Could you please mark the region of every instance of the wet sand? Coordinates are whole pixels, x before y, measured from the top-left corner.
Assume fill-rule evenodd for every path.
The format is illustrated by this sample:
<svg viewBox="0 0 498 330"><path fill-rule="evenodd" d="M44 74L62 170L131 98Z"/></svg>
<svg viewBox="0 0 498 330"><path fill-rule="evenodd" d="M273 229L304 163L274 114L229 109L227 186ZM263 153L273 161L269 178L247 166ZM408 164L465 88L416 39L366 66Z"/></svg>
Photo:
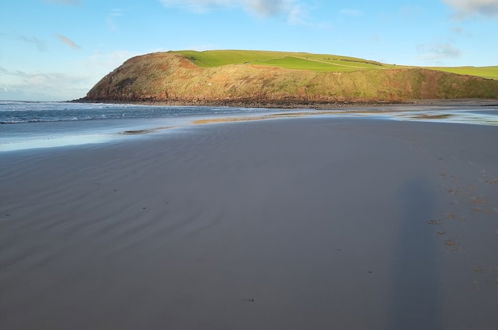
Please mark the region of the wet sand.
<svg viewBox="0 0 498 330"><path fill-rule="evenodd" d="M498 128L487 126L388 121L364 119L300 118L198 126L193 130L119 143L5 153L0 155L0 329L103 329L371 329L375 330L498 329Z"/></svg>

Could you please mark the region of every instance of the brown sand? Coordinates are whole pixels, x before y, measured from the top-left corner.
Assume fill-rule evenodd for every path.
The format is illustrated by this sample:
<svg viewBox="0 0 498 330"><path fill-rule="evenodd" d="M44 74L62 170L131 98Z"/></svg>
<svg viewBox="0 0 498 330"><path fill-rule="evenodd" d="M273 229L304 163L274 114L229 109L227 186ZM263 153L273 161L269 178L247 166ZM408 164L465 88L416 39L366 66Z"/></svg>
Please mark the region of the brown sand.
<svg viewBox="0 0 498 330"><path fill-rule="evenodd" d="M6 153L0 155L0 329L73 329L363 329L425 329L497 329L498 321L498 189L498 127L400 122L360 119L333 119L316 117L196 127L190 132L104 145Z"/></svg>

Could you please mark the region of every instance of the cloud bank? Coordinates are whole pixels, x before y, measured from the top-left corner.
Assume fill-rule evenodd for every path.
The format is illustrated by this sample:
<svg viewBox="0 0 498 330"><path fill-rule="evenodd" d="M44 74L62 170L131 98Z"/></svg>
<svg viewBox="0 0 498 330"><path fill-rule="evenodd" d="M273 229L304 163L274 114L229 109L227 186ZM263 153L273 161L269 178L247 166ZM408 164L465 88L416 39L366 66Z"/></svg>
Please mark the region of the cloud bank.
<svg viewBox="0 0 498 330"><path fill-rule="evenodd" d="M116 51L109 53L96 53L82 60L78 60L74 62L74 67L81 68L76 72L71 73L49 72L45 72L41 71L33 72L7 68L0 64L0 99L9 100L26 100L49 101L56 101L76 99L85 96L89 89L101 79L105 75L123 63L127 59L140 53L135 52L124 51Z"/></svg>
<svg viewBox="0 0 498 330"><path fill-rule="evenodd" d="M481 15L491 17L498 17L498 0L443 0L445 3L455 9L457 16L461 17L465 17L475 15Z"/></svg>
<svg viewBox="0 0 498 330"><path fill-rule="evenodd" d="M287 16L291 23L299 23L303 14L303 6L296 0L274 0L270 1L266 0L160 0L162 4L168 7L177 7L184 8L196 12L201 13L211 9L227 7L237 8L238 7L243 9L250 13L260 17L264 17Z"/></svg>
<svg viewBox="0 0 498 330"><path fill-rule="evenodd" d="M59 100L67 100L79 97L86 94L88 82L88 77L73 76L68 74L58 73L27 72L19 70L9 70L0 66L0 99Z"/></svg>

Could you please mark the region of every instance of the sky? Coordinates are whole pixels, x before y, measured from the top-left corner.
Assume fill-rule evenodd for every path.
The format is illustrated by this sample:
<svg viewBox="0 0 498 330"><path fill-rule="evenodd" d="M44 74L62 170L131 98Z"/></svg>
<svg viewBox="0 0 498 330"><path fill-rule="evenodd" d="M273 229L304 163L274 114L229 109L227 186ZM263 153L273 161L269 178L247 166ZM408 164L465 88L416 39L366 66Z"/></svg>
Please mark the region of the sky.
<svg viewBox="0 0 498 330"><path fill-rule="evenodd" d="M220 49L247 49L313 52L359 57L394 64L431 66L498 65L498 0L376 0L184 0L0 0L0 100L68 100L83 97L95 83L130 57L151 52L187 49L199 50Z"/></svg>

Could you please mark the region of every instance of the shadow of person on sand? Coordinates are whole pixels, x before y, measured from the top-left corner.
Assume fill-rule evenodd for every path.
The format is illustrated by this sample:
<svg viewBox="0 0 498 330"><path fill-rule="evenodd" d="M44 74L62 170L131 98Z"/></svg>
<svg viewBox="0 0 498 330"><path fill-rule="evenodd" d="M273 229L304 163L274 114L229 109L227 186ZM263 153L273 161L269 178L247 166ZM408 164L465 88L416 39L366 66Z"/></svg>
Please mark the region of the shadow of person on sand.
<svg viewBox="0 0 498 330"><path fill-rule="evenodd" d="M399 232L392 267L392 291L390 299L388 330L437 330L441 329L441 306L439 294L439 282L438 253L434 233L427 221L435 216L437 202L430 183L421 178L417 178L406 182L400 188L399 193L400 219Z"/></svg>

